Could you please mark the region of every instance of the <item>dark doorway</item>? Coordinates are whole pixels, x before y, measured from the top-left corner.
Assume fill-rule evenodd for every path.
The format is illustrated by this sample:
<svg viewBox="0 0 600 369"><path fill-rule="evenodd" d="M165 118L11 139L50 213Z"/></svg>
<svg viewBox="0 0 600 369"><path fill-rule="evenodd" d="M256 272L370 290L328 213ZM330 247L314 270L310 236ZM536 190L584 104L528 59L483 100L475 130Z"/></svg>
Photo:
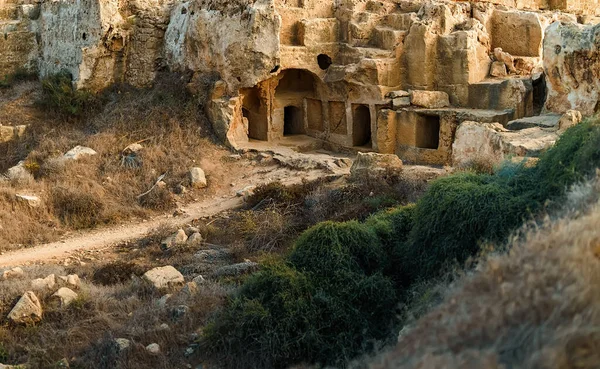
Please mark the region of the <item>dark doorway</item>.
<svg viewBox="0 0 600 369"><path fill-rule="evenodd" d="M263 140L267 140L268 138L267 119L264 104L262 104L258 89L254 88L250 89L242 90L243 100L242 113L244 118L248 119L248 137L252 139Z"/></svg>
<svg viewBox="0 0 600 369"><path fill-rule="evenodd" d="M304 126L303 115L301 109L295 106L288 106L284 108L284 136L288 135L303 134L305 133Z"/></svg>
<svg viewBox="0 0 600 369"><path fill-rule="evenodd" d="M417 122L416 131L416 146L420 148L431 149L438 149L439 145L440 116L432 115L422 115Z"/></svg>
<svg viewBox="0 0 600 369"><path fill-rule="evenodd" d="M353 115L353 132L352 136L353 140L353 146L371 146L371 116L370 111L368 106L364 105L359 105L354 108Z"/></svg>
<svg viewBox="0 0 600 369"><path fill-rule="evenodd" d="M541 114L546 98L546 86L544 74L542 73L537 79L533 79L533 115L537 115Z"/></svg>
<svg viewBox="0 0 600 369"><path fill-rule="evenodd" d="M317 57L317 61L320 68L320 69L325 70L327 70L332 64L332 58L325 54L319 54Z"/></svg>

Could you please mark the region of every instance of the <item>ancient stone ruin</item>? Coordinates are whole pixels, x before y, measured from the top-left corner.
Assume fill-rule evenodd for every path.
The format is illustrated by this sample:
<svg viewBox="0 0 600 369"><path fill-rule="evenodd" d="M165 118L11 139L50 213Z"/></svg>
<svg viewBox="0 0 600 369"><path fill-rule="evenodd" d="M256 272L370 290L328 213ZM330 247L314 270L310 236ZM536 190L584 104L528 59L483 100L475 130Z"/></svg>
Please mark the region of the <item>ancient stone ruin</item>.
<svg viewBox="0 0 600 369"><path fill-rule="evenodd" d="M599 0L446 1L372 0L361 1L281 0L186 1L166 0L58 0L52 1L0 0L0 76L24 68L38 72L41 78L67 69L78 87L99 90L120 81L138 86L151 85L160 70L179 71L191 76L184 86L197 94L218 135L231 146L240 146L252 139L275 143L289 135L307 135L336 147L396 154L405 161L428 164L451 164L456 129L464 121L505 125L512 121L545 113L544 119L534 119L530 126L539 128L552 114L550 128L557 128L560 115L576 109L585 116L599 111L600 49Z"/></svg>

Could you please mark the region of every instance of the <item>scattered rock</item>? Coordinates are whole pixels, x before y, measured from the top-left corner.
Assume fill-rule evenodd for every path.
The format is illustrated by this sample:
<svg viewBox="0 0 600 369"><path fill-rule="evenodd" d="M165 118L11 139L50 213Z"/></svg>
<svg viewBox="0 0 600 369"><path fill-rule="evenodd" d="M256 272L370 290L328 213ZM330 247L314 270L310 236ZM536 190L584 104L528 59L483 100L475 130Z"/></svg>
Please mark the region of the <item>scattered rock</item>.
<svg viewBox="0 0 600 369"><path fill-rule="evenodd" d="M190 169L189 173L190 181L192 187L199 188L203 188L207 187L207 181L205 173L202 168L196 167L195 167Z"/></svg>
<svg viewBox="0 0 600 369"><path fill-rule="evenodd" d="M21 183L25 183L32 182L34 179L33 175L26 169L24 160L16 165L8 169L4 175L8 180Z"/></svg>
<svg viewBox="0 0 600 369"><path fill-rule="evenodd" d="M441 108L449 106L449 95L445 92L439 91L410 90L411 104L417 106L427 108Z"/></svg>
<svg viewBox="0 0 600 369"><path fill-rule="evenodd" d="M191 245L196 245L200 244L203 240L203 239L202 235L198 232L194 232L187 240L187 243Z"/></svg>
<svg viewBox="0 0 600 369"><path fill-rule="evenodd" d="M505 63L501 61L495 61L491 63L490 72L490 76L495 77L506 77L507 75L507 69Z"/></svg>
<svg viewBox="0 0 600 369"><path fill-rule="evenodd" d="M50 297L50 301L53 306L62 308L66 307L72 303L73 301L77 299L78 295L72 290L66 287L62 287Z"/></svg>
<svg viewBox="0 0 600 369"><path fill-rule="evenodd" d="M397 155L393 154L365 153L359 152L350 170L351 175L357 175L367 173L375 173L388 170L401 171L403 167L403 163Z"/></svg>
<svg viewBox="0 0 600 369"><path fill-rule="evenodd" d="M57 280L57 281L61 286L78 289L81 285L81 281L78 275L74 274L70 274L72 275L64 276L59 276Z"/></svg>
<svg viewBox="0 0 600 369"><path fill-rule="evenodd" d="M558 122L559 131L562 132L571 127L581 122L582 118L582 113L576 110L569 110L563 114L560 118Z"/></svg>
<svg viewBox="0 0 600 369"><path fill-rule="evenodd" d="M18 267L16 267L9 270L5 270L2 274L0 278L1 282L6 280L20 278L24 276L24 272L22 268Z"/></svg>
<svg viewBox="0 0 600 369"><path fill-rule="evenodd" d="M188 239L188 237L183 229L179 229L177 232L171 235L164 239L161 243L161 248L164 252L176 246L185 244Z"/></svg>
<svg viewBox="0 0 600 369"><path fill-rule="evenodd" d="M15 126L5 126L0 123L0 142L3 143L17 139L23 136L28 126L23 125Z"/></svg>
<svg viewBox="0 0 600 369"><path fill-rule="evenodd" d="M170 326L168 324L164 323L163 323L159 325L158 329L162 331L166 331L170 330Z"/></svg>
<svg viewBox="0 0 600 369"><path fill-rule="evenodd" d="M45 278L40 278L32 280L31 284L31 288L35 291L42 292L48 292L52 291L55 287L57 282L56 280L56 276L53 274L51 274Z"/></svg>
<svg viewBox="0 0 600 369"><path fill-rule="evenodd" d="M214 277L218 277L237 276L246 274L254 272L258 270L260 266L257 262L246 261L246 262L230 265L224 266L216 270L213 274Z"/></svg>
<svg viewBox="0 0 600 369"><path fill-rule="evenodd" d="M30 207L35 208L40 206L41 204L41 200L38 196L28 195L16 194L16 199L26 204Z"/></svg>
<svg viewBox="0 0 600 369"><path fill-rule="evenodd" d="M498 47L494 49L493 54L496 61L501 62L505 65L509 72L513 73L517 72L514 64L514 60L513 56L508 53L504 52L503 49Z"/></svg>
<svg viewBox="0 0 600 369"><path fill-rule="evenodd" d="M128 349L131 345L131 341L127 339L123 338L118 338L114 340L115 345L118 352L122 352Z"/></svg>
<svg viewBox="0 0 600 369"><path fill-rule="evenodd" d="M154 288L159 289L171 289L181 287L185 282L183 275L176 269L172 266L166 266L162 267L158 267L146 272L143 276L143 279L150 283Z"/></svg>
<svg viewBox="0 0 600 369"><path fill-rule="evenodd" d="M140 143L135 143L128 145L123 151L123 155L131 155L136 154L144 148Z"/></svg>
<svg viewBox="0 0 600 369"><path fill-rule="evenodd" d="M42 308L40 302L34 292L28 290L19 300L13 308L8 315L8 319L14 323L21 324L32 324L41 321L42 317Z"/></svg>
<svg viewBox="0 0 600 369"><path fill-rule="evenodd" d="M160 347L157 343L153 343L145 347L147 352L151 354L156 355L160 353Z"/></svg>
<svg viewBox="0 0 600 369"><path fill-rule="evenodd" d="M65 160L75 160L75 161L87 156L92 156L97 155L96 151L88 147L81 146L77 146L65 153L62 158Z"/></svg>

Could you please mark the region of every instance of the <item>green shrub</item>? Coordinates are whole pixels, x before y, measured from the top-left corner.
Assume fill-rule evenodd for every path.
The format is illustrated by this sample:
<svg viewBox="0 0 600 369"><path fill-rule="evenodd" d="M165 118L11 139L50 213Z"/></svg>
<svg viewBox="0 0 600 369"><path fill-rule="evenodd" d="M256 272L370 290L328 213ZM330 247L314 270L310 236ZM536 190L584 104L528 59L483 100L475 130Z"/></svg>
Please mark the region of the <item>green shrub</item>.
<svg viewBox="0 0 600 369"><path fill-rule="evenodd" d="M310 229L301 236L287 262L268 262L262 270L248 279L238 294L222 312L217 315L205 331L204 342L207 349L215 358L230 368L252 367L261 368L283 368L300 363L331 365L344 367L349 360L363 353L372 351L377 345L390 339L395 319L396 293L392 281L377 271L382 269L385 258L374 232L356 222L342 223L327 222Z"/></svg>
<svg viewBox="0 0 600 369"><path fill-rule="evenodd" d="M412 279L421 278L430 278L436 276L446 263L456 261L461 264L469 257L477 253L479 248L478 241L482 239L493 241L502 241L509 231L521 223L524 209L512 206L513 198L509 188L495 182L493 176L462 173L457 175L440 179L431 185L423 198L419 201L415 211L416 222L409 235L407 251L413 267L409 266Z"/></svg>
<svg viewBox="0 0 600 369"><path fill-rule="evenodd" d="M415 204L393 209L376 214L370 217L365 224L377 234L388 256L389 264L384 274L393 280L396 286L398 291L411 283L413 271L416 267L411 259L407 244L407 240L410 232L414 225L415 219Z"/></svg>
<svg viewBox="0 0 600 369"><path fill-rule="evenodd" d="M87 91L76 89L72 81L72 76L66 72L50 76L42 80L42 97L37 103L42 107L51 111L61 116L68 117L80 117L86 113L98 108L101 104L100 99L95 95Z"/></svg>
<svg viewBox="0 0 600 369"><path fill-rule="evenodd" d="M299 238L289 256L289 261L291 265L300 270L314 274L324 278L329 278L337 274L339 270L343 270L370 275L384 270L387 262L384 250L375 232L363 224L353 221L342 223L331 222L327 221L319 224L305 231Z"/></svg>

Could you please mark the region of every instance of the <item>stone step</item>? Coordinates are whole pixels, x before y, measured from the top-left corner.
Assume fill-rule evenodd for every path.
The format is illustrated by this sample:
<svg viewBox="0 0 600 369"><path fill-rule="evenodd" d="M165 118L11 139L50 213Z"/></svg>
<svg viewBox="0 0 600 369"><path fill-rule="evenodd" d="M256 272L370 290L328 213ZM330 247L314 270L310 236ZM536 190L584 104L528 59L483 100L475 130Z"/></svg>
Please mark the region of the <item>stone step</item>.
<svg viewBox="0 0 600 369"><path fill-rule="evenodd" d="M558 128L559 122L561 115L559 114L546 114L544 115L536 116L518 119L510 121L504 126L510 130L519 130L536 127L545 128Z"/></svg>
<svg viewBox="0 0 600 369"><path fill-rule="evenodd" d="M428 109L420 108L412 109L416 112L426 113L440 115L444 113L451 113L456 115L456 119L458 124L465 121L473 121L483 123L499 123L504 126L513 118L514 110L510 109L502 110L480 109L460 108L448 107L450 108Z"/></svg>
<svg viewBox="0 0 600 369"><path fill-rule="evenodd" d="M394 57L393 53L389 50L379 48L371 47L363 47L359 46L357 47L351 47L351 49L359 53L361 58L366 59L389 59Z"/></svg>
<svg viewBox="0 0 600 369"><path fill-rule="evenodd" d="M386 50L395 50L403 41L407 33L406 31L393 29L388 27L376 27L373 32L371 40L372 45L378 48Z"/></svg>

